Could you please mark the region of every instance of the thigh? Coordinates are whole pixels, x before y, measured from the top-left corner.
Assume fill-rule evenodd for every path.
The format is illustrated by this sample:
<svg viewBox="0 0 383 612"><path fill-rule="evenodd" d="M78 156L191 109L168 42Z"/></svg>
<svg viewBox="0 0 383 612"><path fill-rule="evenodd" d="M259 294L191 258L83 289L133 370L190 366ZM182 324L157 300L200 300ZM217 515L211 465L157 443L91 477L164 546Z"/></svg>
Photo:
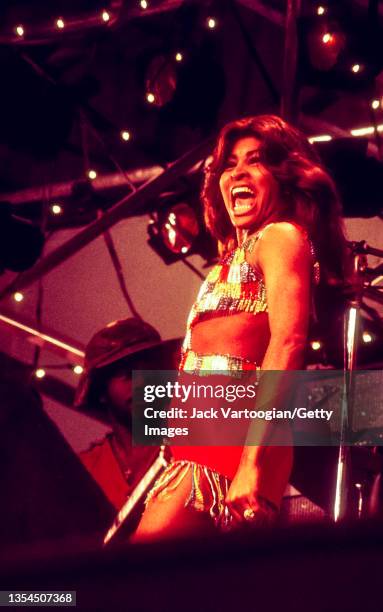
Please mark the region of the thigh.
<svg viewBox="0 0 383 612"><path fill-rule="evenodd" d="M184 507L190 495L192 483L192 474L190 468L186 475L173 491L168 494L162 495L160 494L149 501L136 531L129 540L134 543L138 542L153 541L157 539L182 537L186 537L194 535L205 535L216 531L212 520L207 512L198 511L191 507Z"/></svg>

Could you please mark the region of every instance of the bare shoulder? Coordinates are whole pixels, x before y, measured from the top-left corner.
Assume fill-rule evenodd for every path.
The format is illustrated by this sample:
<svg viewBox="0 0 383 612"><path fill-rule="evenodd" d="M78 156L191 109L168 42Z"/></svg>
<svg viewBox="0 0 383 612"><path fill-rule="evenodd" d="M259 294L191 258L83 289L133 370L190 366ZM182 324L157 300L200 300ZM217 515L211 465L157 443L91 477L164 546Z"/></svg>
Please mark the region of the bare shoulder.
<svg viewBox="0 0 383 612"><path fill-rule="evenodd" d="M265 227L260 236L260 244L266 244L283 240L285 240L290 244L304 245L308 243L307 233L301 226L287 221L282 221L273 223Z"/></svg>
<svg viewBox="0 0 383 612"><path fill-rule="evenodd" d="M256 247L249 255L249 262L256 266L261 271L265 271L265 267L276 266L284 268L294 266L298 261L305 266L311 262L311 255L310 244L307 234L304 229L297 225L286 221L269 224L261 232L259 238L256 243Z"/></svg>
<svg viewBox="0 0 383 612"><path fill-rule="evenodd" d="M282 255L285 257L291 256L292 257L299 255L300 256L310 255L310 245L306 231L301 227L295 224L285 221L271 224L265 228L260 237L259 242L259 257L274 253Z"/></svg>

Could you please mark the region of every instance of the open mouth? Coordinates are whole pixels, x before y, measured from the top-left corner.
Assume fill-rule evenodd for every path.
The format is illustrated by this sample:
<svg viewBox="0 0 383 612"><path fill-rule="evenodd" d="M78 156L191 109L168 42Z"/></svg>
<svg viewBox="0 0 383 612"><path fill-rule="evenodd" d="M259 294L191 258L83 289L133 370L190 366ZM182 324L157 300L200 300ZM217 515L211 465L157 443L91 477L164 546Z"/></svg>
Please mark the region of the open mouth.
<svg viewBox="0 0 383 612"><path fill-rule="evenodd" d="M249 211L253 208L255 202L255 198L256 194L254 190L246 185L242 185L231 188L231 197L233 208L235 214L243 214Z"/></svg>

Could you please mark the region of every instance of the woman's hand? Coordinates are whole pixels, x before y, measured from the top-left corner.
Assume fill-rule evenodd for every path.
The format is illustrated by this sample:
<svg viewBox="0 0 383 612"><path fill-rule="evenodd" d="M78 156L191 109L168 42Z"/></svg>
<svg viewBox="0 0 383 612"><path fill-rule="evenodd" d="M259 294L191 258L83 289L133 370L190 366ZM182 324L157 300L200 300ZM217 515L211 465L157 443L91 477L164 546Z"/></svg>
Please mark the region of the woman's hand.
<svg viewBox="0 0 383 612"><path fill-rule="evenodd" d="M257 495L258 476L257 469L254 465L248 464L241 464L230 486L226 499L226 504L232 518L231 526L251 525L252 526L264 526L271 525L274 521L277 515L277 511L270 502Z"/></svg>
<svg viewBox="0 0 383 612"><path fill-rule="evenodd" d="M310 311L312 258L310 246L304 231L289 222L275 223L267 228L249 260L260 268L264 277L267 296L270 340L260 369L265 371L258 387L255 409L265 410L274 407L284 409L290 390L289 378L286 371L302 367ZM226 500L234 524L263 525L271 524L277 515L277 509L262 495L264 491L273 492L272 499L280 500L287 484L292 464L292 449L287 446L291 434L288 426L260 420L251 422L247 443L244 448L240 465L229 489Z"/></svg>

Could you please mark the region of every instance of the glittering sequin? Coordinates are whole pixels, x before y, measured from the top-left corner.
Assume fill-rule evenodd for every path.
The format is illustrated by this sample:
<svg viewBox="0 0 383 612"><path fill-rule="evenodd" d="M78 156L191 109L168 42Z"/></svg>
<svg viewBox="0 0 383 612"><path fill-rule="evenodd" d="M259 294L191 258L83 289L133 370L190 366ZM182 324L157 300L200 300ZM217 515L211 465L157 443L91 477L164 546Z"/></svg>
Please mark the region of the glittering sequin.
<svg viewBox="0 0 383 612"><path fill-rule="evenodd" d="M187 359L187 353L191 350L192 342L192 330L199 321L222 316L227 316L241 312L256 314L268 311L266 287L262 276L253 265L247 262L246 253L251 252L266 228L255 234L245 241L243 245L233 250L224 256L220 263L211 270L201 287L196 301L191 310L187 323L187 329L183 347L183 355L180 369L184 369ZM320 276L319 266L313 244L309 241L313 265L313 283L318 285ZM194 357L190 356L188 363L194 364L191 370L195 369Z"/></svg>
<svg viewBox="0 0 383 612"><path fill-rule="evenodd" d="M225 530L230 527L231 517L227 510L225 502L230 483L228 478L214 471L208 467L195 463L183 460L173 462L168 466L156 482L147 497L145 503L146 505L152 500L158 499L159 501L168 499L191 470L191 491L189 496L185 503L185 507L188 507L200 512L207 512L213 520L215 526Z"/></svg>
<svg viewBox="0 0 383 612"><path fill-rule="evenodd" d="M233 314L239 312L258 313L267 311L266 290L262 276L246 261L244 248L239 247L225 256L220 263L213 268L202 285L194 305L191 310L187 324L187 330L183 348L184 353L191 348L192 328L203 318L214 317Z"/></svg>
<svg viewBox="0 0 383 612"><path fill-rule="evenodd" d="M182 356L180 367L179 370L184 370L190 373L203 375L204 373L209 374L212 372L229 372L233 377L237 372L241 379L243 371L259 369L258 368L257 364L241 357L231 355L211 354L199 354L191 350L186 350Z"/></svg>

